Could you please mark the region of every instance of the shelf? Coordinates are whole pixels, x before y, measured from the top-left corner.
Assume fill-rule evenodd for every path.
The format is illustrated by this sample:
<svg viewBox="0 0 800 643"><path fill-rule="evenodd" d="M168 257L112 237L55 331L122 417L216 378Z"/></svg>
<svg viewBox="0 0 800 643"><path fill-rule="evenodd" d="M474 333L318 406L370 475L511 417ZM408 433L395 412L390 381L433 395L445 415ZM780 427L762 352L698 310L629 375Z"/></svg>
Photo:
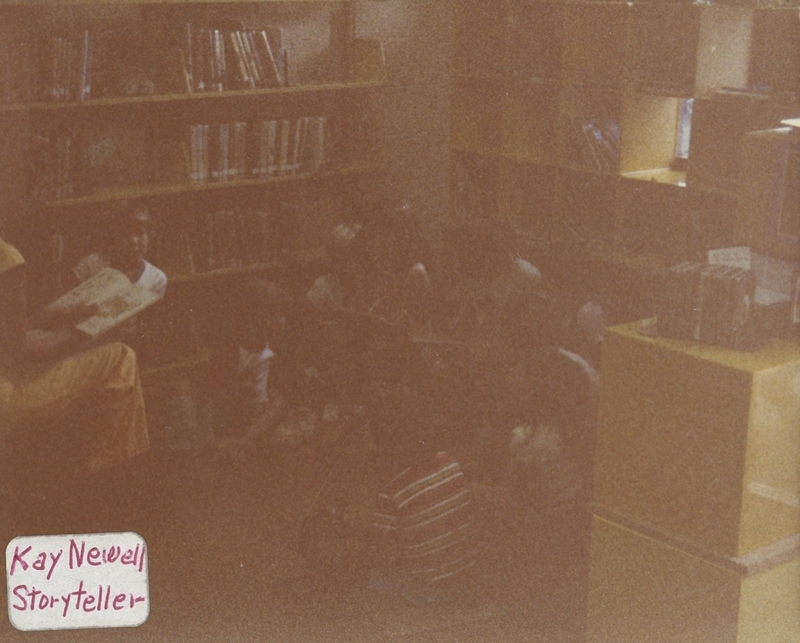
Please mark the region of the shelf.
<svg viewBox="0 0 800 643"><path fill-rule="evenodd" d="M282 185L305 181L317 180L332 177L343 177L381 171L385 168L382 163L366 163L362 164L352 164L340 169L323 171L314 173L304 173L258 179L237 180L200 184L187 183L172 185L134 187L107 191L80 197L43 202L41 206L48 209L69 208L121 200L171 196L183 194L207 192L211 193L228 190L245 189L270 185Z"/></svg>
<svg viewBox="0 0 800 643"><path fill-rule="evenodd" d="M622 176L627 179L673 185L677 187L687 187L686 172L679 171L666 168L658 168L660 169L644 170L640 171L623 173Z"/></svg>
<svg viewBox="0 0 800 643"><path fill-rule="evenodd" d="M168 103L200 102L265 97L289 97L380 88L389 85L387 80L360 81L284 87L278 88L189 93L91 99L84 101L56 102L43 102L0 104L0 114L31 111L85 110L122 106L151 105L161 105Z"/></svg>

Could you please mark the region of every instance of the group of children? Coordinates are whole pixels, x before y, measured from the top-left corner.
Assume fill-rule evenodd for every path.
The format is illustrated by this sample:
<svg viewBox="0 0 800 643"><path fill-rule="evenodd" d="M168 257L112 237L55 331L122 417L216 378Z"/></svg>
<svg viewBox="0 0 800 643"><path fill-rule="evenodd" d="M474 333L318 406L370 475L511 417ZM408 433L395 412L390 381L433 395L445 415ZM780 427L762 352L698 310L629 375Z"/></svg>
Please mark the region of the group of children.
<svg viewBox="0 0 800 643"><path fill-rule="evenodd" d="M275 428L266 421L277 388L292 404L306 404L312 391L326 401L364 406L373 418L374 456L387 480L377 499L373 531L381 548L397 553L392 573L372 578L377 587L397 577L408 597L427 596L408 588L440 586L466 575L477 559L477 538L472 497L463 468L447 451L462 451L473 476L508 480L511 467L519 495L534 503L543 461L557 452L572 460L584 479L588 478L597 373L596 350L605 322L601 308L592 302L573 315L571 327L545 287L539 269L518 256L508 256L492 278L491 292L475 296L485 307L477 337L470 341L432 340L432 329L442 316L443 282L430 272L435 260L413 210L403 201L385 199L370 203L357 221L335 228L328 272L305 283L278 284L258 278L239 279L226 294L230 322L218 344L214 374L207 383L210 403L216 407L219 430L245 433L260 422L260 431ZM6 438L34 427L55 430L73 449L77 463L94 470L110 467L148 450L149 436L134 350L146 331L135 318L99 343L87 343L72 326L93 311L80 308L56 317L26 312L24 260L13 247L0 240L0 298L4 303L0 324L0 413ZM168 282L164 273L147 261L149 213L142 203L120 202L110 216L102 250L82 258L70 273L65 287L84 281L105 267L117 268L136 284L163 296ZM37 347L26 318L51 332L47 348Z"/></svg>

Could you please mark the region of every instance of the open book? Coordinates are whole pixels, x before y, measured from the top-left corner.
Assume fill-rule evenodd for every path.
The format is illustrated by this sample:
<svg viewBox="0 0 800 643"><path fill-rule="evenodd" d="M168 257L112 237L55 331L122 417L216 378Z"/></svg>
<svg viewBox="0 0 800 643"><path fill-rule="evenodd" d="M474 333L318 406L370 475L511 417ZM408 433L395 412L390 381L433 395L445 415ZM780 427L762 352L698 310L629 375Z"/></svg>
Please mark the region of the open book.
<svg viewBox="0 0 800 643"><path fill-rule="evenodd" d="M94 338L124 322L162 298L162 296L132 284L128 278L121 272L112 268L105 268L44 308L48 312L55 312L70 309L80 304L97 305L98 309L95 315L77 324L76 328Z"/></svg>

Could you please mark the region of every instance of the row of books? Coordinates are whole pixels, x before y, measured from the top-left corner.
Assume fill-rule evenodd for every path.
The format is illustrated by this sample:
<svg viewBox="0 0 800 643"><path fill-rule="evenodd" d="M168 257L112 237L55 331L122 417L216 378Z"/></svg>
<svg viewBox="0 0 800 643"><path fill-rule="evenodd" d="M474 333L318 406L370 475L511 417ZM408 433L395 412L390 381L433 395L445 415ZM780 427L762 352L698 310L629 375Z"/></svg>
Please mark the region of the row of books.
<svg viewBox="0 0 800 643"><path fill-rule="evenodd" d="M191 125L189 135L189 161L191 182L198 184L320 171L326 164L329 133L327 116L311 116L291 119L276 119L251 122L240 121L229 123L205 123Z"/></svg>
<svg viewBox="0 0 800 643"><path fill-rule="evenodd" d="M54 36L50 43L50 53L48 57L50 71L49 79L44 88L45 98L56 101L87 100L91 95L91 90L94 38L88 29L84 29L75 37Z"/></svg>
<svg viewBox="0 0 800 643"><path fill-rule="evenodd" d="M184 55L187 89L192 92L211 92L235 89L249 89L287 86L288 54L282 43L282 29L273 26L257 29L245 29L242 24L234 28L199 27L187 22L185 29Z"/></svg>
<svg viewBox="0 0 800 643"><path fill-rule="evenodd" d="M607 118L588 119L581 117L572 119L570 127L570 137L573 161L584 167L591 168L601 172L616 172L619 166L620 140L620 124L618 120Z"/></svg>
<svg viewBox="0 0 800 643"><path fill-rule="evenodd" d="M0 59L3 63L0 67L0 103L10 103L32 101L76 101L89 99L92 93L93 66L95 55L95 38L89 29L78 30L70 35L55 35L41 39L29 39L16 32L13 25L0 24Z"/></svg>
<svg viewBox="0 0 800 643"><path fill-rule="evenodd" d="M695 262L684 262L671 268L667 273L657 301L658 332L662 335L687 340L699 341L738 349L747 348L752 339L751 333L752 311L755 298L755 277L753 271L740 267L720 264L706 265Z"/></svg>

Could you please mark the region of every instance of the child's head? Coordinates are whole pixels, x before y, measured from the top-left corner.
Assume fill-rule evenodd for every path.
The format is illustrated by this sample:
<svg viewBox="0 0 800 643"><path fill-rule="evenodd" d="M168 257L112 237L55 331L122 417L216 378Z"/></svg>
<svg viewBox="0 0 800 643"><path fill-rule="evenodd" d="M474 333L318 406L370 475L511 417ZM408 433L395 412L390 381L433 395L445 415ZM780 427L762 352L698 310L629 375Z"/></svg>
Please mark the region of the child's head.
<svg viewBox="0 0 800 643"><path fill-rule="evenodd" d="M108 219L105 236L107 252L113 264L122 267L135 267L140 265L147 254L149 243L150 216L148 208L143 202L124 200L115 203Z"/></svg>

